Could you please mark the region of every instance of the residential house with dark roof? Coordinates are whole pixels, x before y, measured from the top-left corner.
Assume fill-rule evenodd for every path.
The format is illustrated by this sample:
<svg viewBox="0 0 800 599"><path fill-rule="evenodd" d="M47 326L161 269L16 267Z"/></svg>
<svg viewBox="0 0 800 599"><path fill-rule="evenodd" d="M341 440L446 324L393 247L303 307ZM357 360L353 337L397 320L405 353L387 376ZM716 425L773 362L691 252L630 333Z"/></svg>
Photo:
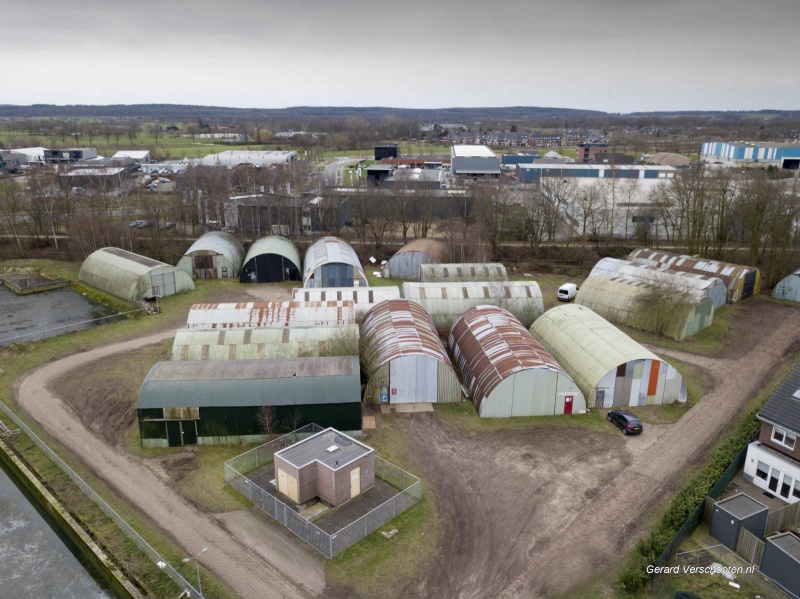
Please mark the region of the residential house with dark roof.
<svg viewBox="0 0 800 599"><path fill-rule="evenodd" d="M758 439L750 444L744 468L744 478L769 493L789 503L800 501L800 424L800 365L797 365L759 412L757 416L761 422L761 426Z"/></svg>

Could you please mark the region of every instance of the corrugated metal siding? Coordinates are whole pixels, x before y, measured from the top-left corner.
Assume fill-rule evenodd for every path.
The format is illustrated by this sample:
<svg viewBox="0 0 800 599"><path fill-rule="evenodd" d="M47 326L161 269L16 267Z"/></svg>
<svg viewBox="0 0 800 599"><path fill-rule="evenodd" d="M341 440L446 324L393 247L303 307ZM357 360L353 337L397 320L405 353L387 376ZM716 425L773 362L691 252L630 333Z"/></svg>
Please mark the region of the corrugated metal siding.
<svg viewBox="0 0 800 599"><path fill-rule="evenodd" d="M586 306L610 322L664 335L680 341L699 332L712 324L714 309L712 302L705 295L694 291L686 292L682 304L666 305L657 302L655 308L648 305L649 297L652 293L662 291L674 297L680 291L671 287L669 281L653 280L646 282L640 279L619 274L615 276L592 275L583 282L575 300L577 304ZM665 314L659 314L657 310L663 310ZM657 330L663 326L663 330Z"/></svg>
<svg viewBox="0 0 800 599"><path fill-rule="evenodd" d="M305 257L303 281L305 287L340 287L353 286L366 287L368 284L365 273L355 250L344 240L334 237L324 237L313 244L308 248ZM333 275L325 276L326 272L332 269L323 269L324 265L339 264L352 266L352 282L349 278L345 284L340 273L336 273L331 282L326 285L322 278L328 278Z"/></svg>
<svg viewBox="0 0 800 599"><path fill-rule="evenodd" d="M708 275L720 278L725 282L727 290L727 303L735 303L760 292L761 282L760 272L753 267L703 259L695 259L687 256L661 251L654 251L647 249L638 249L631 252L628 259L636 264L657 265L665 265L668 269Z"/></svg>
<svg viewBox="0 0 800 599"><path fill-rule="evenodd" d="M387 287L344 287L312 289L308 288L297 288L293 290L292 300L305 302L328 301L340 301L349 300L354 302L356 318L361 320L374 305L386 300L401 299L399 287L389 286Z"/></svg>
<svg viewBox="0 0 800 599"><path fill-rule="evenodd" d="M630 388L624 389L628 377L633 377L634 367L628 365L639 361L661 362L660 378L664 383L664 392L654 398L656 404L686 401L686 392L680 375L675 369L588 308L573 303L550 309L531 326L531 332L550 352L576 382L589 401L590 407L603 405L601 395L605 396L606 407L613 405L631 405Z"/></svg>
<svg viewBox="0 0 800 599"><path fill-rule="evenodd" d="M424 238L413 240L404 246L390 258L384 268L384 276L406 280L418 280L420 264L439 264L447 252L447 244L437 240Z"/></svg>
<svg viewBox="0 0 800 599"><path fill-rule="evenodd" d="M800 301L800 269L778 282L773 291L772 296L773 298L789 300L797 302Z"/></svg>
<svg viewBox="0 0 800 599"><path fill-rule="evenodd" d="M194 255L213 255L218 258L214 261L218 278L223 278L222 268L227 266L227 277L237 278L244 261L245 252L241 243L236 237L229 233L220 231L210 231L203 235L194 242L179 261L177 266L187 273L190 277L194 278Z"/></svg>
<svg viewBox="0 0 800 599"><path fill-rule="evenodd" d="M544 311L541 290L536 282L459 283L403 283L403 297L421 305L432 318L440 334L448 334L454 322L468 310L480 305L493 305L507 310L517 318L525 327L529 327Z"/></svg>
<svg viewBox="0 0 800 599"><path fill-rule="evenodd" d="M557 385L559 374L569 378L566 372L539 342L535 340L522 324L507 311L493 306L479 306L468 311L453 325L449 338L449 344L477 410L482 417L506 417L522 415L554 415ZM575 411L586 411L585 399L574 384Z"/></svg>
<svg viewBox="0 0 800 599"><path fill-rule="evenodd" d="M443 283L460 282L501 282L508 281L506 269L502 264L495 263L475 264L466 263L462 264L454 263L450 264L422 264L419 268L419 282Z"/></svg>
<svg viewBox="0 0 800 599"><path fill-rule="evenodd" d="M243 263L241 270L240 282L250 282L254 279L260 282L271 282L287 280L299 280L299 275L302 271L302 264L299 253L293 242L286 238L276 235L271 235L256 240L249 249ZM276 273L280 269L280 278ZM288 273L284 272L288 269Z"/></svg>
<svg viewBox="0 0 800 599"><path fill-rule="evenodd" d="M350 324L356 320L353 301L328 302L259 302L212 304L194 304L189 312L186 329L198 329L255 328L297 326L332 326Z"/></svg>

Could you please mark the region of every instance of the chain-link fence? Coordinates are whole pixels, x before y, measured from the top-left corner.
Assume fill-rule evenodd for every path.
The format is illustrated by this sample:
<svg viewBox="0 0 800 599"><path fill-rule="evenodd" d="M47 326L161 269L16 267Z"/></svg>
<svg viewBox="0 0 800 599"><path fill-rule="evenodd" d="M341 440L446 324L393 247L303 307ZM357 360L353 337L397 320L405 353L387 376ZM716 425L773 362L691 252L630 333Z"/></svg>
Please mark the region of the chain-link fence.
<svg viewBox="0 0 800 599"><path fill-rule="evenodd" d="M421 500L422 496L422 484L420 479L379 457L375 456L375 477L400 491L396 494L349 523L329 533L300 515L296 508L283 503L276 495L276 488L266 489L245 475L252 472L261 471L272 464L275 453L311 435L325 430L315 424L311 424L231 459L224 464L226 482L272 518L330 559L367 536ZM272 482L266 484L272 486Z"/></svg>
<svg viewBox="0 0 800 599"><path fill-rule="evenodd" d="M0 346L8 345L19 342L31 342L68 333L87 329L96 326L108 324L127 319L129 315L142 311L141 309L137 309L94 319L77 322L48 329L36 331L2 339L0 339Z"/></svg>
<svg viewBox="0 0 800 599"><path fill-rule="evenodd" d="M167 575L172 579L179 588L189 592L193 596L202 596L184 577L137 532L63 460L4 403L0 401L0 407L17 426L47 455L49 459L61 469L86 495L90 499L112 520L123 533Z"/></svg>

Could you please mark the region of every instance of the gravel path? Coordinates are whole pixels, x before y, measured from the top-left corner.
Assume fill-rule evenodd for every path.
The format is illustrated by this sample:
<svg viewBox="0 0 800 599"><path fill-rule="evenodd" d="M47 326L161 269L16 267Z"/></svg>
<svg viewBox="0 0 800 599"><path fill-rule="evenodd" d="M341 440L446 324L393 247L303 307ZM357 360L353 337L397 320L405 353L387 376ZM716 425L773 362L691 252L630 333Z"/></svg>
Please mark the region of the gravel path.
<svg viewBox="0 0 800 599"><path fill-rule="evenodd" d="M751 308L770 318L772 327L746 328L746 334L737 335L737 344L752 344L747 352L735 347L737 357L705 358L681 351L657 348L657 353L695 363L709 370L715 381L715 387L676 423L665 430L654 443L633 457L633 462L601 492L576 511L574 518L531 555L528 565L497 597L504 599L515 597L544 597L563 593L589 578L592 574L629 547L644 517L679 480L690 463L702 457L726 426L739 416L744 406L757 394L769 375L783 360L795 358L800 340L800 311L788 306L759 302Z"/></svg>
<svg viewBox="0 0 800 599"><path fill-rule="evenodd" d="M194 555L201 547L208 546L209 550L201 559L200 563L241 597L251 599L290 599L311 597L322 593L325 587L324 571L320 560L301 548L299 543L277 531L261 526L262 536L245 544L241 540L254 516L246 512L216 516L202 512L181 497L171 488L169 479L153 470L140 460L106 444L88 431L63 402L48 389L48 385L71 370L112 354L129 351L173 337L175 330L168 331L75 354L33 371L16 383L15 388L18 404L54 438L61 443L100 478L106 481L117 493L169 535L189 555Z"/></svg>

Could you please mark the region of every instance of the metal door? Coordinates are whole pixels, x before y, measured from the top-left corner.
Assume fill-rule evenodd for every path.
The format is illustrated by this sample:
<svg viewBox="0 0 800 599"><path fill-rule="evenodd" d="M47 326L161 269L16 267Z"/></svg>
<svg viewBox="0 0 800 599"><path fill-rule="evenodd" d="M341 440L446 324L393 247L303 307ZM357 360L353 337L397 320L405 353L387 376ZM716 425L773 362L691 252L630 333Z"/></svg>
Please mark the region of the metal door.
<svg viewBox="0 0 800 599"><path fill-rule="evenodd" d="M564 399L564 414L572 414L573 409L573 405L574 395L567 395Z"/></svg>
<svg viewBox="0 0 800 599"><path fill-rule="evenodd" d="M278 477L278 488L280 493L288 497L288 487L287 476L286 472L279 468L277 469Z"/></svg>
<svg viewBox="0 0 800 599"><path fill-rule="evenodd" d="M743 288L742 295L741 299L745 299L753 295L756 279L758 271L753 271L747 272L744 278L744 283Z"/></svg>
<svg viewBox="0 0 800 599"><path fill-rule="evenodd" d="M167 427L168 445L171 447L179 447L183 445L181 430L180 421L174 420L167 420L166 423Z"/></svg>
<svg viewBox="0 0 800 599"><path fill-rule="evenodd" d="M181 422L180 420L183 445L197 445L197 429L195 420L186 420Z"/></svg>
<svg viewBox="0 0 800 599"><path fill-rule="evenodd" d="M351 490L351 499L355 497L360 494L360 467L356 467L350 471Z"/></svg>

